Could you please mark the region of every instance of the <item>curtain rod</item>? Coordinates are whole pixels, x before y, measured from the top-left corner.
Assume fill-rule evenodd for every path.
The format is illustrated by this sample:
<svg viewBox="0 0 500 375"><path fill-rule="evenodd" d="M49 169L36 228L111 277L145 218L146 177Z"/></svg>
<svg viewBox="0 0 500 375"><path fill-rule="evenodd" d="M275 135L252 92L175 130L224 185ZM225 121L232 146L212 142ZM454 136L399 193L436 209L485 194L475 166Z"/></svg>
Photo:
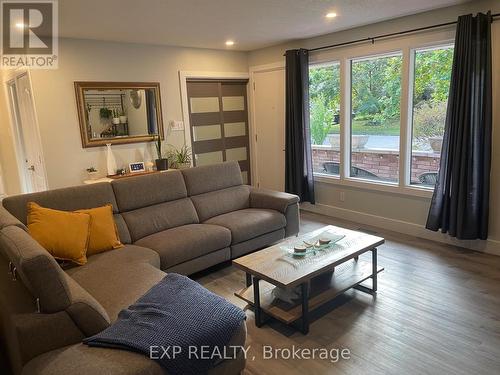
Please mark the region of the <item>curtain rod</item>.
<svg viewBox="0 0 500 375"><path fill-rule="evenodd" d="M429 26L428 26L397 32L379 35L373 37L369 37L335 44L319 47L308 49L306 50L309 52L317 51L326 49L330 49L344 46L354 44L365 42L370 42L373 44L375 40L413 33L427 30L449 26L457 24L457 21L448 22ZM491 16L493 21L500 17L500 13L496 13Z"/></svg>

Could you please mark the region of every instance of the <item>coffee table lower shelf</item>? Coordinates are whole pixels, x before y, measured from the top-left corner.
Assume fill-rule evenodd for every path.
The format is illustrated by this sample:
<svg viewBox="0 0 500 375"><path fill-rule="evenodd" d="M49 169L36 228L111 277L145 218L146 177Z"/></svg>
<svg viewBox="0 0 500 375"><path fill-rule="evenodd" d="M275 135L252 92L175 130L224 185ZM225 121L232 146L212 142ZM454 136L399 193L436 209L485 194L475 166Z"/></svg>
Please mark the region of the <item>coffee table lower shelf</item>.
<svg viewBox="0 0 500 375"><path fill-rule="evenodd" d="M334 271L317 276L310 281L309 300L308 299L309 312L328 302L348 290L357 286L364 281L372 277L373 268L372 263L360 260L356 261L353 261L340 265ZM272 290L276 287L267 281L261 280L259 285L260 295L260 305L261 311L274 318L286 324L290 324L298 320L302 317L302 307L300 298L296 303L292 304L276 299L272 294ZM253 284L234 294L252 306L254 305L254 295ZM369 288L359 286L361 291L368 291ZM377 267L377 274L384 270L382 267Z"/></svg>

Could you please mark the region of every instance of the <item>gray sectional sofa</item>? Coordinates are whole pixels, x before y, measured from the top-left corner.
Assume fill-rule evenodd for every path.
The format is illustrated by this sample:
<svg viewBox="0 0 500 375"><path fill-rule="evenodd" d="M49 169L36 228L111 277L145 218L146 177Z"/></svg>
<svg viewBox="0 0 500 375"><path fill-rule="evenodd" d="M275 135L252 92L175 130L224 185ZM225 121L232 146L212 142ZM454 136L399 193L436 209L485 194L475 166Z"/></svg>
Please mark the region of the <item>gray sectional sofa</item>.
<svg viewBox="0 0 500 375"><path fill-rule="evenodd" d="M243 184L238 163L230 162L220 164L117 180L112 182L53 190L46 192L9 197L3 200L0 212L0 294L1 331L13 374L164 374L162 368L155 362L139 354L119 350L91 348L81 344L81 340L104 329L115 320L120 310L130 305L165 276L165 272L190 274L261 248L297 233L299 229L298 197L289 194L256 189ZM73 210L97 207L111 202L120 238L126 247L90 256L87 264L63 269L26 231L27 204L31 200L45 207L63 210ZM237 374L244 368L245 361L241 352L239 358L218 363L210 374ZM243 345L247 336L244 323L231 340L230 345Z"/></svg>

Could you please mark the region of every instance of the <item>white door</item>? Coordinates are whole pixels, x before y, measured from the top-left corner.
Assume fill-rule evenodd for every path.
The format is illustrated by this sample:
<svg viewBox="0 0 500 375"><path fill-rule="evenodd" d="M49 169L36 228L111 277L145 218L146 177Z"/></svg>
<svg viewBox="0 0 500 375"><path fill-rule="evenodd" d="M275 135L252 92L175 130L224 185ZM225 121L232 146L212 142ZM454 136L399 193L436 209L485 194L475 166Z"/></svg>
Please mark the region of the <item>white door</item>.
<svg viewBox="0 0 500 375"><path fill-rule="evenodd" d="M284 190L285 172L285 75L284 68L274 70L254 73L254 81L255 85L254 96L254 119L256 138L256 149L257 181L259 187L282 191Z"/></svg>
<svg viewBox="0 0 500 375"><path fill-rule="evenodd" d="M3 179L2 170L0 165L0 200L4 197L5 193Z"/></svg>
<svg viewBox="0 0 500 375"><path fill-rule="evenodd" d="M43 191L47 190L46 175L41 144L36 117L33 98L31 91L30 79L28 74L23 74L8 82L9 94L9 98L11 106L12 118L14 122L19 160L18 161L19 167L23 181L24 189L26 193Z"/></svg>

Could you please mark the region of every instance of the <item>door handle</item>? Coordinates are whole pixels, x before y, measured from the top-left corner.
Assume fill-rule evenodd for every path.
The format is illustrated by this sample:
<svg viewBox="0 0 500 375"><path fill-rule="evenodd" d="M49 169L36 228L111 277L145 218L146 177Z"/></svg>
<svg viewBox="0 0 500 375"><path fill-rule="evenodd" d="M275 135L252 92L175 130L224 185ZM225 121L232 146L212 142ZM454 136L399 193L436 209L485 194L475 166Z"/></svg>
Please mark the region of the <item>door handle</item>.
<svg viewBox="0 0 500 375"><path fill-rule="evenodd" d="M32 165L31 166L27 168L27 169L31 171L35 171L35 167L36 166Z"/></svg>

